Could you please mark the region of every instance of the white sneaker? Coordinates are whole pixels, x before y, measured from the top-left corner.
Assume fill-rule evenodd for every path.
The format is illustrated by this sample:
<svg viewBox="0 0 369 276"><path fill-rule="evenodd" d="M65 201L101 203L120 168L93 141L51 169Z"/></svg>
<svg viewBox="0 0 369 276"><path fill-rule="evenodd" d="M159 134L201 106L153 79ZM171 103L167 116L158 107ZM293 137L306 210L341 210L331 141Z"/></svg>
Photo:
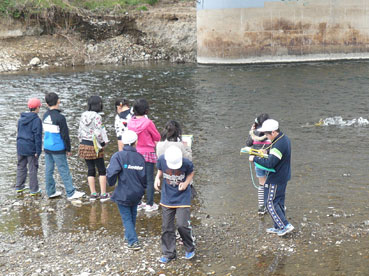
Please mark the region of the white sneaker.
<svg viewBox="0 0 369 276"><path fill-rule="evenodd" d="M145 210L146 212L150 212L158 210L159 206L156 204L154 202L152 206L148 205L146 205Z"/></svg>
<svg viewBox="0 0 369 276"><path fill-rule="evenodd" d="M283 229L279 230L277 234L279 235L277 236L283 236L287 234L288 233L292 232L294 230L294 226L291 224L287 224Z"/></svg>
<svg viewBox="0 0 369 276"><path fill-rule="evenodd" d="M138 205L137 210L145 210L147 205L145 204L147 203L141 202L142 203Z"/></svg>
<svg viewBox="0 0 369 276"><path fill-rule="evenodd" d="M75 190L74 194L66 199L71 200L72 200L80 198L84 196L85 194L84 192L80 192L76 190Z"/></svg>
<svg viewBox="0 0 369 276"><path fill-rule="evenodd" d="M53 198L61 196L63 194L59 191L56 191L55 193L49 196L49 198Z"/></svg>

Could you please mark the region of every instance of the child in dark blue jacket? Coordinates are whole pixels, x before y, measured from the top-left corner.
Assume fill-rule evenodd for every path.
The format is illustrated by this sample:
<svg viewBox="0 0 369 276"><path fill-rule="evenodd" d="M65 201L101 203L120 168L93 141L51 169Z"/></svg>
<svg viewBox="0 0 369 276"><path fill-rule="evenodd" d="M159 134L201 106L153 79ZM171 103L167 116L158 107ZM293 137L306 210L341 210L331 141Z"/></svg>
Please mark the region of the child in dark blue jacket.
<svg viewBox="0 0 369 276"><path fill-rule="evenodd" d="M26 189L25 184L27 173L27 166L28 164L29 178L30 195L36 195L42 193L39 188L37 175L38 169L38 160L42 150L42 122L38 115L41 105L41 101L36 98L31 98L28 102L28 107L31 112L23 112L18 122L17 133L17 159L18 157L17 167L16 192L21 193Z"/></svg>
<svg viewBox="0 0 369 276"><path fill-rule="evenodd" d="M128 243L128 248L135 250L139 250L141 247L139 243L135 227L136 223L137 207L143 196L147 185L146 180L145 161L143 156L136 151L137 139L137 134L131 130L125 130L122 135L122 141L124 145L123 150L115 153L111 158L110 163L107 169L107 178L109 186L114 186L118 180L118 186L114 191L111 200L117 203L125 230L125 239Z"/></svg>
<svg viewBox="0 0 369 276"><path fill-rule="evenodd" d="M190 183L194 175L193 163L188 159L183 157L182 151L177 146L171 146L158 158L157 167L158 170L154 185L155 189L159 191L161 187L161 199L160 204L162 208L162 252L163 254L158 261L162 263L167 263L176 258L176 244L175 225L174 221L176 216L177 228L182 239L185 250L185 259L192 259L195 255L195 248L190 221L191 193L191 187ZM163 178L163 184L161 185L161 178Z"/></svg>

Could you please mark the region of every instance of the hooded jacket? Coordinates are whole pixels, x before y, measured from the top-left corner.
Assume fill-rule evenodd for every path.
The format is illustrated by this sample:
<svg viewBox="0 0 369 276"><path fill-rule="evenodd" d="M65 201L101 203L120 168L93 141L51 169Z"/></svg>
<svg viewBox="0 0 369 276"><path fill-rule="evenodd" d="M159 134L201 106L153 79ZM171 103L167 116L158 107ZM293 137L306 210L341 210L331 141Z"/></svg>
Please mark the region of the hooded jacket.
<svg viewBox="0 0 369 276"><path fill-rule="evenodd" d="M65 117L62 115L60 110L56 109L50 109L43 116L44 141L44 149L46 153L57 154L62 154L66 152L71 152L71 146L70 142L69 131L66 121Z"/></svg>
<svg viewBox="0 0 369 276"><path fill-rule="evenodd" d="M101 116L96 112L94 111L84 111L86 112L82 113L79 125L78 134L79 141L82 142L83 140L88 141L93 141L94 134L96 138L100 144L104 144L104 140L102 134L102 129L103 129Z"/></svg>
<svg viewBox="0 0 369 276"><path fill-rule="evenodd" d="M137 118L134 115L128 123L128 129L135 131L138 136L138 142L136 147L138 152L142 154L147 153L155 152L156 142L159 142L161 137L155 125L151 120L146 117Z"/></svg>
<svg viewBox="0 0 369 276"><path fill-rule="evenodd" d="M134 147L125 145L122 151L116 152L111 158L110 163L107 169L107 179L109 186L114 186L118 180L118 185L115 189L111 198L112 201L125 206L132 206L138 204L145 192L147 184L146 180L145 161L142 155L138 153Z"/></svg>
<svg viewBox="0 0 369 276"><path fill-rule="evenodd" d="M24 156L31 156L36 154L40 156L42 149L42 124L41 120L37 114L33 112L25 112L21 113L21 117L18 121L17 134L17 154Z"/></svg>
<svg viewBox="0 0 369 276"><path fill-rule="evenodd" d="M271 144L270 139L269 141L265 134L256 130L250 130L248 138L246 141L246 145L255 149L262 149Z"/></svg>

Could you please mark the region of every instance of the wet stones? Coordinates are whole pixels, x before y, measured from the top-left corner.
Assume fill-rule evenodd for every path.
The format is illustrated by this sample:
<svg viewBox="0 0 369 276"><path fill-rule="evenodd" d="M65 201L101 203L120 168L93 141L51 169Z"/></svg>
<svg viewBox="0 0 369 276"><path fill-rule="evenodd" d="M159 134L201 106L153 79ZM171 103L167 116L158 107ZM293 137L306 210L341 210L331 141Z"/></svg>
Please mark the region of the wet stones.
<svg viewBox="0 0 369 276"><path fill-rule="evenodd" d="M20 61L8 54L4 51L0 51L0 73L3 72L7 72L16 71L20 69L22 64L21 63Z"/></svg>

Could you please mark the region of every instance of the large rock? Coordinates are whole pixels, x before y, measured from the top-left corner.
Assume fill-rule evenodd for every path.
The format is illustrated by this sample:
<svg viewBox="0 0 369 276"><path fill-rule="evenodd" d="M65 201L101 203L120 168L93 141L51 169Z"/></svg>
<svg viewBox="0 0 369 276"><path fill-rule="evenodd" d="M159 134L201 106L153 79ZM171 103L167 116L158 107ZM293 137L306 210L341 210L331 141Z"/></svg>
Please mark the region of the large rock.
<svg viewBox="0 0 369 276"><path fill-rule="evenodd" d="M29 63L30 66L36 66L40 65L41 62L39 58L37 57L36 57L32 58L32 59Z"/></svg>

